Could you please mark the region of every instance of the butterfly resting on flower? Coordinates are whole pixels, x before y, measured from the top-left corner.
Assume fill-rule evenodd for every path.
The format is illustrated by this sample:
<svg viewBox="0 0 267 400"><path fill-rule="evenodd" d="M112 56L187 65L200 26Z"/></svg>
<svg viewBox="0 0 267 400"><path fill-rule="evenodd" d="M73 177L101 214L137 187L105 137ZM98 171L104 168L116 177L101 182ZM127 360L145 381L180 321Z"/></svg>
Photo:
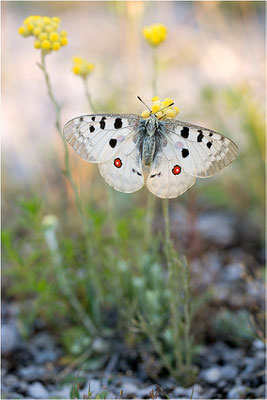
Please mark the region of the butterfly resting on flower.
<svg viewBox="0 0 267 400"><path fill-rule="evenodd" d="M195 183L196 178L204 178L214 175L227 166L235 159L238 153L238 148L230 139L216 132L206 128L166 117L163 110L173 106L173 102L159 111L147 113L146 118L140 115L128 114L99 114L85 115L74 118L65 125L63 133L66 139L76 152L86 161L99 164L99 169L106 182L116 190L126 193L131 193L137 191L145 184L152 193L161 198L174 198L183 193ZM143 166L150 169L148 176L145 182Z"/></svg>

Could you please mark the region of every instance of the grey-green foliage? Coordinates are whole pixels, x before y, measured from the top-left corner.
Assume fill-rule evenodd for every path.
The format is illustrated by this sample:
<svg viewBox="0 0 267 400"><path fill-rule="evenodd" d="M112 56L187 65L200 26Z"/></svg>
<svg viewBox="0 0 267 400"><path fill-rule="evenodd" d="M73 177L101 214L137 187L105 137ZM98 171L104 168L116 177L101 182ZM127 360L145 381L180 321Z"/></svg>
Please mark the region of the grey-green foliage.
<svg viewBox="0 0 267 400"><path fill-rule="evenodd" d="M91 206L87 212L91 227L88 236L84 236L84 232L73 228L73 224L61 226L60 217L52 233L42 222L45 214L44 204L38 199L29 199L18 202L17 207L19 217L12 229L4 231L2 236L5 262L4 275L7 280L7 292L21 302L21 317L25 334L30 332L36 318L41 317L57 332L58 338L70 355L77 356L93 346L95 336L99 335L108 340L110 336L119 335L130 346L136 345L146 339L150 340L148 351L157 353L163 365L174 375L178 364L182 367L191 365L194 348L193 338L189 331L193 313L194 303L190 296L188 284L188 266L175 258L171 271L167 272L165 258L161 250L161 235L153 235L149 248L144 240L144 226L145 214L142 208L132 208L111 221L107 212L99 209L97 205ZM57 241L55 245L51 244L51 240ZM27 307L29 300L32 307ZM153 335L148 332L151 328Z"/></svg>
<svg viewBox="0 0 267 400"><path fill-rule="evenodd" d="M214 323L214 329L219 338L223 338L228 341L234 345L242 346L242 345L251 343L256 337L255 331L251 321L250 315L248 311L244 309L236 312L232 312L228 310L224 310L219 313L216 317Z"/></svg>

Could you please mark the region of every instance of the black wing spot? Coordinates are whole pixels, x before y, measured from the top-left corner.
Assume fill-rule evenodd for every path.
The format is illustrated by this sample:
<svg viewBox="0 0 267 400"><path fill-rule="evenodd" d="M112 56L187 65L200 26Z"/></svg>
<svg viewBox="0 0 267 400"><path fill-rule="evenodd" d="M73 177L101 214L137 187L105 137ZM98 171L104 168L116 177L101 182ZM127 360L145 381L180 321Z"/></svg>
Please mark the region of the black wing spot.
<svg viewBox="0 0 267 400"><path fill-rule="evenodd" d="M182 157L185 158L189 155L189 150L187 149L182 149L182 153L181 151L182 155Z"/></svg>
<svg viewBox="0 0 267 400"><path fill-rule="evenodd" d="M117 139L110 139L109 144L113 149L115 147L117 143Z"/></svg>
<svg viewBox="0 0 267 400"><path fill-rule="evenodd" d="M91 120L94 121L95 121L95 116L91 117Z"/></svg>
<svg viewBox="0 0 267 400"><path fill-rule="evenodd" d="M117 129L121 128L122 126L122 119L120 118L116 118L114 124L114 128Z"/></svg>
<svg viewBox="0 0 267 400"><path fill-rule="evenodd" d="M202 142L202 140L204 137L202 130L198 130L199 133L197 137L197 142Z"/></svg>
<svg viewBox="0 0 267 400"><path fill-rule="evenodd" d="M84 121L83 120L83 117L80 117L80 122Z"/></svg>
<svg viewBox="0 0 267 400"><path fill-rule="evenodd" d="M106 117L102 117L100 121L100 127L101 129L105 129L105 125L107 125L105 123Z"/></svg>
<svg viewBox="0 0 267 400"><path fill-rule="evenodd" d="M213 135L213 133L210 132L209 135L211 138Z"/></svg>
<svg viewBox="0 0 267 400"><path fill-rule="evenodd" d="M150 179L151 178L153 178L158 174L155 174L151 175Z"/></svg>
<svg viewBox="0 0 267 400"><path fill-rule="evenodd" d="M208 148L210 149L212 145L212 142L208 142L207 145Z"/></svg>
<svg viewBox="0 0 267 400"><path fill-rule="evenodd" d="M90 130L91 133L95 131L95 130L94 126L90 126L89 130Z"/></svg>
<svg viewBox="0 0 267 400"><path fill-rule="evenodd" d="M189 134L189 128L187 127L183 127L183 129L181 131L181 136L185 138L188 138Z"/></svg>

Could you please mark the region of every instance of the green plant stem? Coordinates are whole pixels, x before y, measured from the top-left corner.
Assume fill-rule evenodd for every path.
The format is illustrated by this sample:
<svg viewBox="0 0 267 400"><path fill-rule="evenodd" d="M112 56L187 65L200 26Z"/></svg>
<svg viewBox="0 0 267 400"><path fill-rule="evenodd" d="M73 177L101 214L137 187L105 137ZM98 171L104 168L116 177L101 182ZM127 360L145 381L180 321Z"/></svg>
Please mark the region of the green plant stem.
<svg viewBox="0 0 267 400"><path fill-rule="evenodd" d="M64 157L65 167L64 174L70 183L74 194L75 202L76 206L81 218L85 233L88 234L88 226L86 221L77 186L73 178L70 167L68 147L65 139L63 135L60 120L60 116L61 108L55 97L50 80L46 67L46 54L43 50L41 53L41 64L38 64L44 75L46 86L48 91L48 95L54 107L56 116L56 127L62 141L64 148ZM61 265L60 255L58 251L54 257L54 262L58 278L58 282L62 291L74 309L84 325L90 334L96 333L96 329L87 314L83 307L73 292L64 270Z"/></svg>
<svg viewBox="0 0 267 400"><path fill-rule="evenodd" d="M157 87L158 69L158 63L157 50L156 48L152 48L152 59L153 65L152 82L152 95L155 96L158 94L157 91Z"/></svg>
<svg viewBox="0 0 267 400"><path fill-rule="evenodd" d="M88 76L87 78L83 78L85 93L85 95L87 99L89 106L94 114L95 112L96 114L96 109L92 101L92 100L88 85Z"/></svg>
<svg viewBox="0 0 267 400"><path fill-rule="evenodd" d="M164 219L165 227L165 251L167 262L169 269L171 266L171 253L172 247L170 235L170 228L169 209L169 204L168 199L163 199L162 202L162 207Z"/></svg>
<svg viewBox="0 0 267 400"><path fill-rule="evenodd" d="M49 76L46 67L46 54L43 50L41 53L41 64L37 64L43 72L47 89L48 91L48 95L54 107L56 116L56 127L59 134L61 138L64 148L64 159L65 167L64 174L68 180L72 188L74 194L75 202L77 208L83 223L85 222L83 209L82 206L77 186L73 178L71 171L69 158L69 154L67 144L62 132L62 129L60 121L60 116L61 108L54 95Z"/></svg>

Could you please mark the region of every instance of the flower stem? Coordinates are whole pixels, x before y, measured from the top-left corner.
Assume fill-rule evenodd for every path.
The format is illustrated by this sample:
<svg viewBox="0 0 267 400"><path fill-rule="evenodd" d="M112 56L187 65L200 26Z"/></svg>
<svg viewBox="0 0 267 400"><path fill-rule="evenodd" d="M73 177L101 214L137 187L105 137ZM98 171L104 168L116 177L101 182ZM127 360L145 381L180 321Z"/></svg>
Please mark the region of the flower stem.
<svg viewBox="0 0 267 400"><path fill-rule="evenodd" d="M88 101L88 103L93 113L96 113L96 110L94 105L92 101L91 95L89 91L88 82L88 78L83 78L84 86L85 90L85 94Z"/></svg>
<svg viewBox="0 0 267 400"><path fill-rule="evenodd" d="M64 157L65 169L64 174L70 183L74 194L75 202L77 208L83 222L84 222L84 214L77 186L73 178L71 171L69 157L69 153L66 141L63 135L60 120L60 116L61 108L59 104L54 95L49 76L46 67L46 54L43 50L41 53L41 64L37 64L43 72L49 97L54 107L56 115L56 127L59 134L61 138L64 148Z"/></svg>
<svg viewBox="0 0 267 400"><path fill-rule="evenodd" d="M165 251L168 267L170 267L171 263L171 252L172 246L170 236L170 229L169 210L169 204L168 199L163 199L162 202L162 207L164 219L165 227Z"/></svg>
<svg viewBox="0 0 267 400"><path fill-rule="evenodd" d="M158 95L157 90L157 86L158 68L158 62L157 53L157 49L153 48L152 49L153 68L152 83L152 96L154 96Z"/></svg>

